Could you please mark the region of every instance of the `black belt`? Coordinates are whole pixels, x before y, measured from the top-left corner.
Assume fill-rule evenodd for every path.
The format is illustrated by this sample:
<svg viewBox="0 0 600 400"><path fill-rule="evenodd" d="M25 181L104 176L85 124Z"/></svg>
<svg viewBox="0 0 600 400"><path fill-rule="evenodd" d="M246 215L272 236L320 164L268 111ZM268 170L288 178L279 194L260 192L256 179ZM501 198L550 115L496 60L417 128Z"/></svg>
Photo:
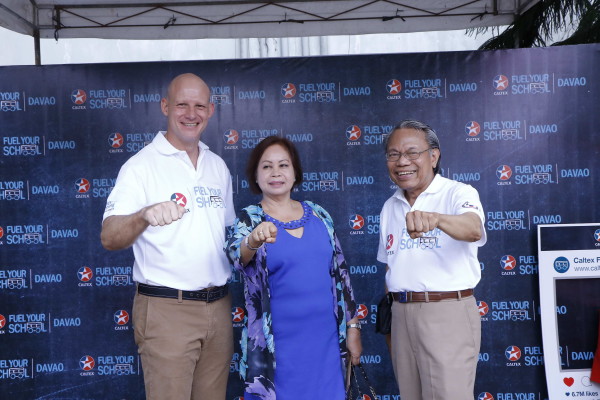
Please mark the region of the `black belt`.
<svg viewBox="0 0 600 400"><path fill-rule="evenodd" d="M459 300L462 298L473 296L473 289L464 289L466 290L454 291L444 291L414 292L406 291L408 292L392 292L392 295L395 301L402 303L419 302L438 302L443 300L452 299Z"/></svg>
<svg viewBox="0 0 600 400"><path fill-rule="evenodd" d="M139 282L137 290L139 294L154 297L171 298L178 299L181 295L181 299L203 301L209 303L216 301L224 297L228 294L228 286L226 285L217 287L213 287L201 290L192 291L180 290L162 286L146 285Z"/></svg>

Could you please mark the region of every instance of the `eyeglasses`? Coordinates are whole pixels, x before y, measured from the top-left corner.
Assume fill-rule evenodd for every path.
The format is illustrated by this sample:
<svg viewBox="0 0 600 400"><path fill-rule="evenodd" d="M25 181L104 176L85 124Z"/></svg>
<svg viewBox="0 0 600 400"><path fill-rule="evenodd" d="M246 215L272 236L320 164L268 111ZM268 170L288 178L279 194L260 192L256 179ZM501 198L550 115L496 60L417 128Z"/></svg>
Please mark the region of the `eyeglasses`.
<svg viewBox="0 0 600 400"><path fill-rule="evenodd" d="M420 157L421 154L431 149L432 148L428 148L424 150L419 152L417 151L410 151L402 153L398 152L390 152L385 154L386 160L389 162L395 162L401 159L403 155L406 159L411 161L416 160Z"/></svg>

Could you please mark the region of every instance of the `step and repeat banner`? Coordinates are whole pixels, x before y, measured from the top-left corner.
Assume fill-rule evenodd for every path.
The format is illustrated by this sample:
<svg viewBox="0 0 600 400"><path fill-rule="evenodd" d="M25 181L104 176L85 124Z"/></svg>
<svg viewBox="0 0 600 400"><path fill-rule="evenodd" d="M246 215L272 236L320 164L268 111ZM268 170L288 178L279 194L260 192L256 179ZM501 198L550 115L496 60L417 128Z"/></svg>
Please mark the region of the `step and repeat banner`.
<svg viewBox="0 0 600 400"><path fill-rule="evenodd" d="M598 222L600 209L594 195L599 194L600 148L600 45L485 52L460 52L249 60L0 67L0 397L15 399L144 399L141 365L133 339L131 308L135 285L131 277L133 258L131 250L107 252L99 241L103 209L121 165L167 126L158 104L171 78L190 71L207 80L217 110L202 138L231 168L237 210L260 199L249 191L243 170L251 149L263 138L272 135L286 136L297 145L303 162L304 180L294 197L318 202L332 214L347 259L363 325L364 363L381 400L400 399L384 338L374 332L375 307L383 292L385 267L376 261L380 208L395 188L387 173L382 141L396 123L408 117L425 121L437 130L441 143L443 176L473 185L479 191L485 210L488 242L479 252L483 279L475 290L484 329L475 392L477 400L547 400L538 288L537 225ZM245 313L240 275L232 276L234 332L238 342ZM238 376L239 344L235 344L227 400L242 400L242 385ZM563 355L563 360L590 368L593 356L593 349ZM566 304L556 309L563 316L571 311Z"/></svg>

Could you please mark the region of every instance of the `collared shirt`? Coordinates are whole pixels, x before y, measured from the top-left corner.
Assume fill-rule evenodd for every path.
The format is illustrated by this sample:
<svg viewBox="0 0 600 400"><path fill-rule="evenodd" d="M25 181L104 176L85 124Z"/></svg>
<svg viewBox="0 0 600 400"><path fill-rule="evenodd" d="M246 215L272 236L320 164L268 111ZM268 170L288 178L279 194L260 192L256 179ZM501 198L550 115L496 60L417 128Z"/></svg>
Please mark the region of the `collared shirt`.
<svg viewBox="0 0 600 400"><path fill-rule="evenodd" d="M481 278L481 269L477 256L477 249L485 244L487 239L484 225L485 217L478 193L472 186L436 175L425 191L419 195L412 208L406 199L403 190L399 189L385 203L380 215L380 239L377 258L380 262L387 264L389 268L386 274L386 284L389 291L450 291L474 288ZM452 215L459 215L468 212L475 212L481 220L481 238L478 242L457 241L437 228L420 238L411 239L406 229L406 213L416 210Z"/></svg>
<svg viewBox="0 0 600 400"><path fill-rule="evenodd" d="M187 210L181 219L164 226L149 227L138 237L133 246L135 260L132 279L141 283L164 286L184 290L197 290L226 284L231 274L231 268L222 249L225 239L225 228L233 223L235 216L232 198L231 176L223 160L203 143L199 142L200 155L195 169L186 152L178 150L169 143L163 132L159 132L151 143L129 159L121 168L115 186L108 197L104 219L112 215L130 215L147 206L170 200L182 205Z"/></svg>

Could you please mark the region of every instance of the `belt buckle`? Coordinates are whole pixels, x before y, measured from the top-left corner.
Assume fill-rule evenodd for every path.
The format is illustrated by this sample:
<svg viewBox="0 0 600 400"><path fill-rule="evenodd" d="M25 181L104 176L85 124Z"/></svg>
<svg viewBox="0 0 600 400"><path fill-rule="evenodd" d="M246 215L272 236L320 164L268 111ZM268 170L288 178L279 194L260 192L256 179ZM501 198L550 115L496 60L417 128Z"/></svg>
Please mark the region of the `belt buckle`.
<svg viewBox="0 0 600 400"><path fill-rule="evenodd" d="M398 293L398 297L397 301L400 303L406 303L408 302L407 295L408 292L404 291L400 291L402 292L396 292Z"/></svg>

